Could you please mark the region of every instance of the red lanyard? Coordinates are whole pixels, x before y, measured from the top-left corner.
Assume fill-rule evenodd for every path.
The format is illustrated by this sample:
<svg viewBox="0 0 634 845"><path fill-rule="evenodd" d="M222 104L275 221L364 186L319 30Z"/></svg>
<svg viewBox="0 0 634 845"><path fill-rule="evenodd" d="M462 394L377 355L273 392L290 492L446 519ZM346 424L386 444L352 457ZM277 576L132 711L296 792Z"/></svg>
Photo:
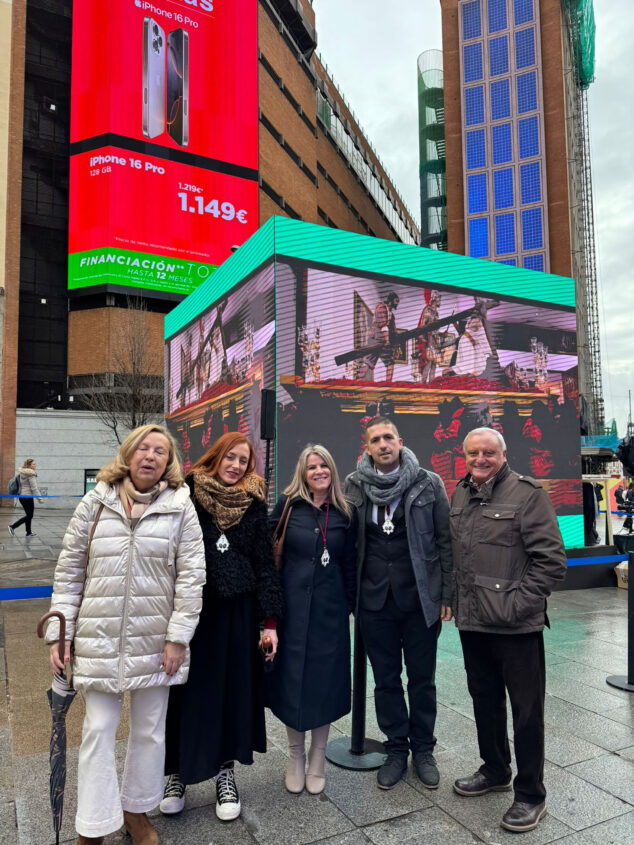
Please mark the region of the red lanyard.
<svg viewBox="0 0 634 845"><path fill-rule="evenodd" d="M325 525L323 529L319 520L319 516L317 516L317 523L320 530L323 542L324 548L326 548L327 544L326 540L327 534L327 529L329 509L329 497L326 501L326 514Z"/></svg>

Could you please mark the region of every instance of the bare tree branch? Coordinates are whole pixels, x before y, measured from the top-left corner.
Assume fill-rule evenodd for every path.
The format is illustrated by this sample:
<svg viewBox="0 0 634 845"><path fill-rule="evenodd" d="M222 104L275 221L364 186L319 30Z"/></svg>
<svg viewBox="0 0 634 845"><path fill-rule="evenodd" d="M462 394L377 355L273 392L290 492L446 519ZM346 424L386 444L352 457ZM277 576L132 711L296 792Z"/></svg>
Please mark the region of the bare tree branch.
<svg viewBox="0 0 634 845"><path fill-rule="evenodd" d="M163 376L158 374L163 370L163 349L152 343L149 324L145 316L147 311L145 304L141 298L128 297L126 310L121 312L120 322L115 329L113 339L112 371L94 377L86 389L84 404L87 409L93 411L104 425L111 430L119 445L130 430L154 421L157 416L163 414Z"/></svg>

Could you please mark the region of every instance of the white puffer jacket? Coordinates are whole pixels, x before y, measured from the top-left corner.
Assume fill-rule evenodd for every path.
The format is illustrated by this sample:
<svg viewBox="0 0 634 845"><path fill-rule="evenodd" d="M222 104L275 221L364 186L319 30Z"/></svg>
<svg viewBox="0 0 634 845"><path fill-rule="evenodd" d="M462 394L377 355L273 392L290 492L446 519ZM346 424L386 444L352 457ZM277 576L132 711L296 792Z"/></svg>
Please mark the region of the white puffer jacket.
<svg viewBox="0 0 634 845"><path fill-rule="evenodd" d="M74 642L73 682L76 689L91 689L118 694L125 690L185 683L189 669L189 654L178 672L169 678L161 668L162 654L166 640L187 645L193 636L202 606L202 589L206 576L204 552L201 529L186 484L176 490L168 488L148 507L132 531L119 496L118 486L100 482L79 504L68 526L55 573L51 610L60 610L67 621L66 638ZM100 503L104 506L92 540L87 575L84 570L85 551ZM46 640L53 643L59 636L59 622L54 618L48 625Z"/></svg>

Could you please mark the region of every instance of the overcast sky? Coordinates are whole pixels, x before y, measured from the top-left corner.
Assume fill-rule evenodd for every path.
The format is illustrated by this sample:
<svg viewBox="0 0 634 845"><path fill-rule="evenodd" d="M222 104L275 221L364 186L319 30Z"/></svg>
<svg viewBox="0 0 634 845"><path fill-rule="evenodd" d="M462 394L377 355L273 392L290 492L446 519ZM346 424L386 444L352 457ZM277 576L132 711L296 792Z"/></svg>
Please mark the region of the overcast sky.
<svg viewBox="0 0 634 845"><path fill-rule="evenodd" d="M616 416L619 434L624 435L628 409L628 389L634 390L633 360L634 356L634 284L630 278L634 262L634 101L631 90L634 77L634 17L631 0L594 0L597 29L596 48L596 80L589 90L595 219L599 276L603 386L607 420ZM426 49L441 48L440 0L314 0L320 55L344 94L415 219L419 220L417 77L417 56Z"/></svg>

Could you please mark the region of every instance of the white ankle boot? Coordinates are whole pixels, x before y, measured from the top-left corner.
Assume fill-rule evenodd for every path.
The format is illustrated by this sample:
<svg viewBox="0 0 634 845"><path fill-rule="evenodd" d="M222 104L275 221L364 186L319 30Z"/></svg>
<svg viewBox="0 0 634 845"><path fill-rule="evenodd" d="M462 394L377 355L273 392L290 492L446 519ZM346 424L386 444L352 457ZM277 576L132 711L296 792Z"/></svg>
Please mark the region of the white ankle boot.
<svg viewBox="0 0 634 845"><path fill-rule="evenodd" d="M326 725L311 731L311 743L308 756L308 768L305 781L306 789L310 794L319 794L325 789L325 759L326 749L330 725Z"/></svg>
<svg viewBox="0 0 634 845"><path fill-rule="evenodd" d="M289 744L289 758L287 762L285 784L287 790L292 793L300 793L304 790L306 761L305 750L305 732L299 732L287 726L287 732Z"/></svg>

